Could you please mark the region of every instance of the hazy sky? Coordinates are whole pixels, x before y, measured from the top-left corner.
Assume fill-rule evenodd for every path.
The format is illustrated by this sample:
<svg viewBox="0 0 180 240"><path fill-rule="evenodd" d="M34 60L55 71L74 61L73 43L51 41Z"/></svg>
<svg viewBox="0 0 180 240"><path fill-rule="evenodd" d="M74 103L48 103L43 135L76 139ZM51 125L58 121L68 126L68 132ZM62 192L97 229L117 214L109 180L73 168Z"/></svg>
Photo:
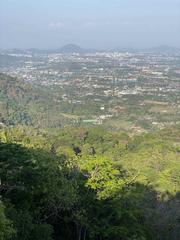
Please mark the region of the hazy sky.
<svg viewBox="0 0 180 240"><path fill-rule="evenodd" d="M126 47L133 47L138 48L145 47L149 47L161 45L167 45L180 47L180 0L0 0L0 48L28 48L32 47L45 48L56 48L68 43L73 43L81 45L82 47L103 48Z"/></svg>

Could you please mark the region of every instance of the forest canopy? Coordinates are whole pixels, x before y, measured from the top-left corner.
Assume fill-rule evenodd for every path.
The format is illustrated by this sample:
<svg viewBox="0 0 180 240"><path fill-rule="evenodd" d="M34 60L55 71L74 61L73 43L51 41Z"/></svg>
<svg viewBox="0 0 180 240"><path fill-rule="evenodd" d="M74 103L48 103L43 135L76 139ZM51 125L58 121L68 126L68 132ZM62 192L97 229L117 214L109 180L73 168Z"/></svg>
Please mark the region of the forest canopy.
<svg viewBox="0 0 180 240"><path fill-rule="evenodd" d="M135 239L153 239L161 240L178 239L180 228L180 163L179 126L173 127L152 133L132 137L124 132L113 132L100 127L82 128L66 127L55 132L50 132L43 130L20 126L18 127L3 127L0 131L0 173L1 179L0 192L1 196L0 209L0 240L11 239L17 240L32 239L76 239L80 240L89 239L105 240L114 239L130 240Z"/></svg>

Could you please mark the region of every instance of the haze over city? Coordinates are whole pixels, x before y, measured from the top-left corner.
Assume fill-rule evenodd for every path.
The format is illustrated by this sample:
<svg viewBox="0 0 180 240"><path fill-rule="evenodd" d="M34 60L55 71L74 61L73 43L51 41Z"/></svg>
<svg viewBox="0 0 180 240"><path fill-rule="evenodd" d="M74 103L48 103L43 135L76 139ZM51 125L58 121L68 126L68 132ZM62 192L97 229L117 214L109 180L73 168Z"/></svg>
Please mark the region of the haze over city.
<svg viewBox="0 0 180 240"><path fill-rule="evenodd" d="M144 48L165 45L176 47L180 47L180 1L178 0L123 0L60 0L38 0L1 0L0 7L0 49L11 48L57 48L69 43L74 43L86 48L107 49L112 49L118 47Z"/></svg>

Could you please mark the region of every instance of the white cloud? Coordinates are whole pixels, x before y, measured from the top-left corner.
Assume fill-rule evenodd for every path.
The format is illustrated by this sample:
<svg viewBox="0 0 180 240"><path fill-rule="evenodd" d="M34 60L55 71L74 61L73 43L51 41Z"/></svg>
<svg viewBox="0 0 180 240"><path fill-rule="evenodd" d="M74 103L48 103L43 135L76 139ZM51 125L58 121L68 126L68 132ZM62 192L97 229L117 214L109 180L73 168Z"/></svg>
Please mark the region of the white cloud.
<svg viewBox="0 0 180 240"><path fill-rule="evenodd" d="M59 29L60 29L64 26L63 22L59 21L55 22L50 22L48 26L49 26L50 29L56 29L54 30Z"/></svg>

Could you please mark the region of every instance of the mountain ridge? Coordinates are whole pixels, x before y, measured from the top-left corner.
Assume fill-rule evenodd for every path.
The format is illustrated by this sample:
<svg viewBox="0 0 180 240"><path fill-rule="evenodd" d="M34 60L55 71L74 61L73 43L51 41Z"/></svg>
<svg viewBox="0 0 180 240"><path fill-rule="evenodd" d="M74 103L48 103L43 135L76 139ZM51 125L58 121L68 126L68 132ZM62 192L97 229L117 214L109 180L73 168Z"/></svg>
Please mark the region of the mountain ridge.
<svg viewBox="0 0 180 240"><path fill-rule="evenodd" d="M69 43L58 48L50 49L29 48L25 49L19 49L15 48L13 49L9 49L1 50L0 53L3 54L44 54L57 53L68 54L77 53L81 54L86 53L105 52L133 52L131 53L140 52L146 52L165 53L173 53L180 52L180 47L177 47L162 45L154 47L144 48L139 48L139 49L131 47L117 47L109 49L101 49L85 48L73 43Z"/></svg>

